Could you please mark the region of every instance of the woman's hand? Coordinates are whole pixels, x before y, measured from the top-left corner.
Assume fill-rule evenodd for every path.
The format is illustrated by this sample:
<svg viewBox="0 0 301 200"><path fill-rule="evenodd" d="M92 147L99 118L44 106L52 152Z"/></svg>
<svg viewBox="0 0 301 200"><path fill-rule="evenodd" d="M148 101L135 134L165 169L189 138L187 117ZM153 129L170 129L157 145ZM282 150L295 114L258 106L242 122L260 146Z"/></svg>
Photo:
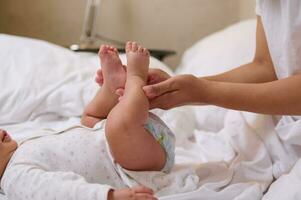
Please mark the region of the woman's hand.
<svg viewBox="0 0 301 200"><path fill-rule="evenodd" d="M150 189L143 186L136 186L132 188L121 189L117 190L111 190L108 195L108 200L156 200L158 199L153 196L153 191Z"/></svg>
<svg viewBox="0 0 301 200"><path fill-rule="evenodd" d="M147 84L155 84L166 80L171 77L170 76L170 75L162 70L155 68L150 68L148 74L148 80ZM98 69L96 74L95 81L95 82L101 86L103 85L103 77L102 70L100 69ZM126 70L126 66L122 66L125 68Z"/></svg>
<svg viewBox="0 0 301 200"><path fill-rule="evenodd" d="M179 76L172 77L162 82L152 85L148 85L143 88L147 97L150 99L150 108L154 108L169 109L179 106L186 105L200 104L206 102L204 93L204 89L206 88L205 80L200 79L192 75L177 75Z"/></svg>

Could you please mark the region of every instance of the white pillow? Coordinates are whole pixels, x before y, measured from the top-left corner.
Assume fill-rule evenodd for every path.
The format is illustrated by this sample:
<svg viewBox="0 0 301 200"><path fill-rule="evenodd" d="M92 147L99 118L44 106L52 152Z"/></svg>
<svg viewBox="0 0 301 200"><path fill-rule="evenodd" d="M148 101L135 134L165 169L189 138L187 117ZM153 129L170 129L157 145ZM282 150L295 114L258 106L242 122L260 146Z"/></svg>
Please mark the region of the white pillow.
<svg viewBox="0 0 301 200"><path fill-rule="evenodd" d="M0 83L1 87L0 98L0 124L9 124L22 122L28 120L32 120L47 115L58 114L62 116L71 116L80 115L80 109L73 109L76 107L83 108L84 99L93 88L90 87L95 71L93 64L87 59L82 59L74 53L64 48L51 44L47 42L38 40L0 34L0 58L1 62L0 75Z"/></svg>
<svg viewBox="0 0 301 200"><path fill-rule="evenodd" d="M177 69L176 74L193 74L197 76L205 76L212 75L224 72L251 61L253 58L255 50L256 32L256 20L252 19L235 24L223 30L213 34L199 41L186 51L183 56L181 63ZM210 131L217 131L222 128L225 115L227 111L226 109L210 106L204 106L202 107L196 107L195 109L197 117L197 127L200 129Z"/></svg>
<svg viewBox="0 0 301 200"><path fill-rule="evenodd" d="M252 60L255 51L256 31L256 20L252 19L235 24L223 30L210 35L199 41L187 50L185 51L180 64L176 71L178 73L189 73L201 76L213 75L219 73L227 71L242 64L246 63Z"/></svg>

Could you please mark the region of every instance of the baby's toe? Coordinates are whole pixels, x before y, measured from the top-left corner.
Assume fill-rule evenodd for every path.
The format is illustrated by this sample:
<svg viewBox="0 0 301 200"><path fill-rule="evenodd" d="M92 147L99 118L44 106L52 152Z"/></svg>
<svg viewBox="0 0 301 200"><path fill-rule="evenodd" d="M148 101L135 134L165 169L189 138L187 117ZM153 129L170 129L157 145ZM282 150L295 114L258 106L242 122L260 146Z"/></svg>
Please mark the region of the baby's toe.
<svg viewBox="0 0 301 200"><path fill-rule="evenodd" d="M143 47L139 46L138 48L138 52L141 53L143 53Z"/></svg>
<svg viewBox="0 0 301 200"><path fill-rule="evenodd" d="M137 43L135 42L133 42L132 45L132 51L136 52L137 51L139 47Z"/></svg>
<svg viewBox="0 0 301 200"><path fill-rule="evenodd" d="M108 50L108 47L105 45L101 45L100 49L99 50L99 54L98 52L99 56L106 54Z"/></svg>
<svg viewBox="0 0 301 200"><path fill-rule="evenodd" d="M144 48L142 49L144 50L142 50L144 54L148 56L149 54L149 53L148 49Z"/></svg>
<svg viewBox="0 0 301 200"><path fill-rule="evenodd" d="M126 52L128 52L132 50L132 42L130 41L129 40L126 44Z"/></svg>

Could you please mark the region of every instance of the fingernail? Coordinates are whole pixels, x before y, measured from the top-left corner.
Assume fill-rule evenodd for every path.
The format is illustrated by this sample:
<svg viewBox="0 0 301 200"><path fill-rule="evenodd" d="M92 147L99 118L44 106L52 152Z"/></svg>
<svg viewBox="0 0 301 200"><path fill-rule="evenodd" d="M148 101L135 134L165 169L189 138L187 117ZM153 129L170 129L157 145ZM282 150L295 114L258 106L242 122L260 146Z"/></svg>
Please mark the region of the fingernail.
<svg viewBox="0 0 301 200"><path fill-rule="evenodd" d="M145 91L146 95L149 95L150 90L148 86L144 86L146 87L143 87L144 93Z"/></svg>

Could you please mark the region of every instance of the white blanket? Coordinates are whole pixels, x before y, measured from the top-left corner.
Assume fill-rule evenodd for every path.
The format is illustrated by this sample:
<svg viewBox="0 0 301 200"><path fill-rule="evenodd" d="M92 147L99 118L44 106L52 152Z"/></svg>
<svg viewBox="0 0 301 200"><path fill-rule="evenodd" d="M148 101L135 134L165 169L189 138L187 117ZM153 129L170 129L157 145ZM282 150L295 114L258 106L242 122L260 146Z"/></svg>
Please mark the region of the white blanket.
<svg viewBox="0 0 301 200"><path fill-rule="evenodd" d="M172 199L219 200L217 199L226 200L250 200L263 199L267 200L274 199L301 199L301 193L298 187L301 182L300 177L301 163L300 159L301 147L300 133L301 131L301 121L293 121L291 117L283 117L279 123L275 117L244 112L230 111L226 117L224 128L218 133L212 133L196 131L195 135L197 139L197 143L191 143L184 148L177 147L177 165L175 171L179 171L176 176L167 177L173 186L169 188L175 195L170 195L160 198L163 200ZM178 179L184 175L180 170L182 165L190 166L185 169L191 173L184 179ZM181 191L185 188L196 187L195 191L182 194L175 194ZM275 178L280 178L271 187L267 193L267 191L270 185ZM147 180L160 181L155 175ZM134 177L140 173L129 173ZM193 178L191 174L197 175Z"/></svg>

